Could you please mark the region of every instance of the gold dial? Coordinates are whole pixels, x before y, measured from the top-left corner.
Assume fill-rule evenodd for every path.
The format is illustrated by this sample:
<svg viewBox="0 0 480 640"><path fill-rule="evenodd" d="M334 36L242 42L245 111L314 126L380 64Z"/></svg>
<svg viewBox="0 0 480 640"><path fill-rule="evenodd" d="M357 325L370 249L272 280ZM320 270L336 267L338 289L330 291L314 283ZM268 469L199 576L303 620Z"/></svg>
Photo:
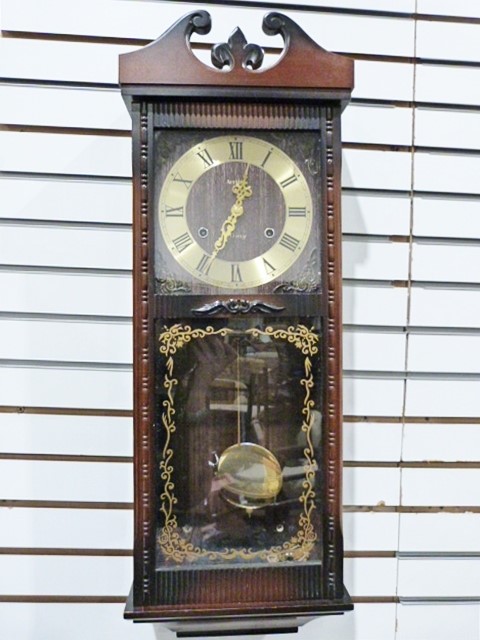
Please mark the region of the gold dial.
<svg viewBox="0 0 480 640"><path fill-rule="evenodd" d="M277 278L294 264L307 244L312 224L312 199L307 182L302 172L289 156L275 145L256 137L235 135L223 135L205 141L192 147L177 160L164 181L159 200L160 229L167 248L182 267L196 278L208 284L229 289L244 289L261 285Z"/></svg>

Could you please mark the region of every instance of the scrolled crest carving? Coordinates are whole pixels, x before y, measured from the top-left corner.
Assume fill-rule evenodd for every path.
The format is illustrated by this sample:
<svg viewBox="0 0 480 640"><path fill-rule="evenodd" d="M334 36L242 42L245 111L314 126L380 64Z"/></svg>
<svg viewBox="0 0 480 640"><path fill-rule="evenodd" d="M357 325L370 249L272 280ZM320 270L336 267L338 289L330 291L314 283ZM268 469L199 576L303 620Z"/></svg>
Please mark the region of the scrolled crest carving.
<svg viewBox="0 0 480 640"><path fill-rule="evenodd" d="M190 19L189 24L191 25L191 29L189 33L189 37L193 33L197 33L200 35L205 35L209 33L212 25L211 20L211 16L207 11L203 10L198 11L193 13L189 16Z"/></svg>
<svg viewBox="0 0 480 640"><path fill-rule="evenodd" d="M231 35L227 43L221 43L213 46L211 54L212 65L222 70L227 65L229 70L234 68L235 66L240 65L245 69L255 70L261 67L264 57L264 53L262 48L255 44L248 44L242 31L237 27Z"/></svg>

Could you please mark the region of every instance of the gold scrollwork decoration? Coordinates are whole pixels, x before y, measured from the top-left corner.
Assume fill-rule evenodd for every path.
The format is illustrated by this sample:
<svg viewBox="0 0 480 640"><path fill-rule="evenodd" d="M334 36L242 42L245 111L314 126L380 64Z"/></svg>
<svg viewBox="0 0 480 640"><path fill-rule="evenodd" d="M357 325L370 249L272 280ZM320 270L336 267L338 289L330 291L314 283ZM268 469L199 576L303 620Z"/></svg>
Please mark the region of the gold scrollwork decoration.
<svg viewBox="0 0 480 640"><path fill-rule="evenodd" d="M318 335L312 330L303 325L290 326L286 329L278 329L268 326L264 329L252 328L245 331L246 335L257 337L261 335L287 341L292 344L306 356L304 360L304 376L300 381L300 385L305 388L302 411L303 419L301 429L305 436L306 444L303 451L305 458L305 474L302 484L303 491L298 499L302 506L298 519L298 530L287 542L261 550L228 548L212 551L195 546L182 536L174 510L177 499L174 494L175 486L172 478L174 468L172 463L174 452L171 444L172 436L176 430L174 398L174 389L178 382L174 375L174 356L178 350L193 340L213 335L226 336L236 332L228 328L215 329L211 326L201 329L192 329L189 325L176 324L170 327L166 327L159 337L160 353L166 357L166 371L163 384L167 398L163 401L162 422L165 433L165 441L160 464L160 472L163 483L160 509L164 518L164 523L158 535L158 544L165 557L178 564L204 559L215 561L239 559L246 560L262 560L273 563L292 560L301 561L307 560L317 540L317 536L312 520L312 513L315 508L315 473L317 466L314 455L314 447L311 435L313 420L314 401L310 395L314 385L311 357L318 352Z"/></svg>

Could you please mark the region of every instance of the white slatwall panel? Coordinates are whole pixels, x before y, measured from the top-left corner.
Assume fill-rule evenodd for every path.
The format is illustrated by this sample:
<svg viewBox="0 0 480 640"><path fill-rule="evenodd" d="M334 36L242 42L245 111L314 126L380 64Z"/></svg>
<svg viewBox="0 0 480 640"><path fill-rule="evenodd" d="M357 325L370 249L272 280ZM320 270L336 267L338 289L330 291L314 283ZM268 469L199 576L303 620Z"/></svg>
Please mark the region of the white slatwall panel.
<svg viewBox="0 0 480 640"><path fill-rule="evenodd" d="M40 226L35 224L23 225L8 224L1 227L0 244L0 252L3 264L37 266L72 267L85 268L118 269L131 270L131 235L129 229L112 229L95 227L83 228L73 225L69 227Z"/></svg>
<svg viewBox="0 0 480 640"><path fill-rule="evenodd" d="M287 11L325 48L364 57L356 62L354 100L343 115L343 154L344 308L344 414L345 581L353 596L365 599L352 614L315 620L298 634L306 640L410 640L477 639L480 633L479 588L480 486L479 358L480 298L478 268L480 239L479 140L480 70L479 25L467 19L480 17L476 0L364 0L306 0L312 11ZM131 377L130 120L117 87L118 54L136 49L128 39L150 39L199 3L134 0L87 0L79 4L52 0L1 0L1 28L21 36L0 38L0 257L0 407L26 407L28 412L0 412L0 497L11 502L0 508L0 635L20 639L168 638L159 625L133 625L122 620L123 604L101 604L102 596L125 597L131 583L132 501ZM281 37L269 38L260 29L264 8L205 5L213 15L213 33L196 41L224 41L238 23L249 40L281 48ZM57 597L58 603L1 603L1 595ZM478 604L429 604L429 598L472 598ZM62 596L96 597L99 603L61 603ZM441 20L412 19L413 12L438 15ZM411 63L415 55L435 64ZM40 39L37 34L52 34L59 39ZM97 40L118 37L118 44Z"/></svg>
<svg viewBox="0 0 480 640"><path fill-rule="evenodd" d="M30 640L35 629L43 628L51 640L64 640L67 633L69 640L103 640L110 634L117 640L142 639L154 640L160 637L173 637L160 625L128 624L122 620L123 605L111 604L99 605L83 604L79 605L63 604L24 604L4 605L0 604L0 612L4 621L6 632L12 634L19 640ZM332 637L334 632L336 640L349 640L357 634L370 640L383 640L387 637L393 637L395 625L395 605L389 604L374 605L370 604L359 604L349 616L322 617L308 624L308 633L315 637ZM287 640L295 640L299 634L287 634L281 636ZM307 628L301 632L307 633Z"/></svg>
<svg viewBox="0 0 480 640"><path fill-rule="evenodd" d="M49 177L28 176L22 177L0 177L0 198L2 203L0 218L13 218L35 220L54 220L64 222L101 222L127 224L131 222L131 181L104 181L96 179L84 179Z"/></svg>
<svg viewBox="0 0 480 640"><path fill-rule="evenodd" d="M132 419L128 417L65 415L47 415L12 413L2 413L0 417L0 435L1 451L17 454L23 453L80 456L133 456L133 444L131 436Z"/></svg>

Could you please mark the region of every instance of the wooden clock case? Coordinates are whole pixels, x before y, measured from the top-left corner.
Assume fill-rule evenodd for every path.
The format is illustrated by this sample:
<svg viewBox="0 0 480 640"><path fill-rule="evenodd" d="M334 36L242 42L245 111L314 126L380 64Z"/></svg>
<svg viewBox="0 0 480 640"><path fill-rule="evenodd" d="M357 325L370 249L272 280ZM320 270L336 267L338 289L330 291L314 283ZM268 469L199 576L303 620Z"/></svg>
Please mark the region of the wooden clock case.
<svg viewBox="0 0 480 640"><path fill-rule="evenodd" d="M350 96L353 85L353 63L350 59L324 51L287 16L271 12L264 17L263 29L266 34L283 36L284 50L277 64L261 70L261 48L247 44L238 28L227 43L215 46L211 55L218 69L203 64L191 51L190 36L210 32L210 14L200 10L185 16L151 45L120 57L120 86L133 120L134 252L134 459L135 495L134 582L124 616L137 621L163 621L180 635L207 635L246 632L288 632L319 615L341 613L353 607L343 584L343 544L341 527L342 417L341 368L341 269L340 178L341 162L340 115ZM200 577L195 569L160 573L156 569L157 475L154 439L155 419L155 318L190 317L192 308L211 302L224 304L226 315L239 305L255 307L258 301L283 307L283 315L321 316L323 331L321 350L323 421L323 435L320 462L323 468L323 560L321 565L305 567L294 563L235 569L205 568ZM316 131L320 134L321 197L322 283L320 291L277 295L241 295L222 295L198 296L187 294L172 299L156 292L154 271L153 132L163 128L187 128L251 130L287 129Z"/></svg>

